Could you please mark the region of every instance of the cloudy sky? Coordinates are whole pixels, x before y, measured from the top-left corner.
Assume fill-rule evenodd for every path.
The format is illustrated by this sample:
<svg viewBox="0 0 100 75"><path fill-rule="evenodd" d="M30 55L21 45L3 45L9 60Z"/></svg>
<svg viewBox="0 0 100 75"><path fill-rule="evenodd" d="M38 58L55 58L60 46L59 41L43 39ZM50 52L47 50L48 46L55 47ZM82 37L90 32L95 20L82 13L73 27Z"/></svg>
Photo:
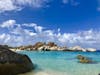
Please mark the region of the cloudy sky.
<svg viewBox="0 0 100 75"><path fill-rule="evenodd" d="M89 47L100 49L100 8L100 0L0 0L0 44L6 44L12 46L28 45L33 44L39 41L44 42L48 42L50 41L55 42L59 45L66 46L70 47L71 46L79 45L86 48Z"/></svg>

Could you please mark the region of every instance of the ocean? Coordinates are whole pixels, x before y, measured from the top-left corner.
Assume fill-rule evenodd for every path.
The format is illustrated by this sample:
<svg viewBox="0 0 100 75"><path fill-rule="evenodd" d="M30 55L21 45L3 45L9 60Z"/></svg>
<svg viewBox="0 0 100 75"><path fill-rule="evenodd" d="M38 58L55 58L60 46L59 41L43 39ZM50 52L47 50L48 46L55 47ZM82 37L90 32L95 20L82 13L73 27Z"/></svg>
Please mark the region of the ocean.
<svg viewBox="0 0 100 75"><path fill-rule="evenodd" d="M48 52L50 51L46 52L42 51L41 52L33 51L21 51L17 53L26 54L27 54L35 65L36 66L35 70L34 70L31 72L23 74L19 74L22 75L99 75L100 73L100 52L66 52L60 51L62 52L58 51L52 51ZM79 63L77 59L76 58L78 54L80 54L88 57L92 59L92 60L97 62L98 63L86 64Z"/></svg>

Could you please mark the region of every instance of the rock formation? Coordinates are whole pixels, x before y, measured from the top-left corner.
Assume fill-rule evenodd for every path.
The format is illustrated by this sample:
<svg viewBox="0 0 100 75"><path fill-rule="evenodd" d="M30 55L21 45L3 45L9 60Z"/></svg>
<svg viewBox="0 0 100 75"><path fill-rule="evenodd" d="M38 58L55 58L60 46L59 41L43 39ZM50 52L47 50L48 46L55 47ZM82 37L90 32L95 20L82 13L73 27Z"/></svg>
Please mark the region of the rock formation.
<svg viewBox="0 0 100 75"><path fill-rule="evenodd" d="M54 42L48 42L47 46L52 47L57 46Z"/></svg>
<svg viewBox="0 0 100 75"><path fill-rule="evenodd" d="M77 58L78 59L80 63L93 63L93 61L87 57L80 55L78 55Z"/></svg>
<svg viewBox="0 0 100 75"><path fill-rule="evenodd" d="M67 47L63 47L57 46L54 42L50 42L46 44L47 43L40 42L35 43L37 44L26 46L21 46L16 49L23 50L27 50L31 51L29 50L36 51L36 50L39 51L64 51L68 48ZM13 50L12 48L11 50Z"/></svg>
<svg viewBox="0 0 100 75"><path fill-rule="evenodd" d="M95 52L97 50L93 48L83 48L79 46L73 46L75 47L70 47L69 50L72 51L76 51L89 52Z"/></svg>
<svg viewBox="0 0 100 75"><path fill-rule="evenodd" d="M79 46L75 46L68 49L71 49L69 50L76 51L82 51L86 52L86 49L83 48Z"/></svg>
<svg viewBox="0 0 100 75"><path fill-rule="evenodd" d="M95 52L97 50L93 48L87 48L86 50L89 52Z"/></svg>
<svg viewBox="0 0 100 75"><path fill-rule="evenodd" d="M34 66L28 56L26 55L16 53L3 46L0 45L0 75L16 75L22 73L28 72L32 70L33 70Z"/></svg>
<svg viewBox="0 0 100 75"><path fill-rule="evenodd" d="M75 51L88 52L86 51L90 52L93 52L97 50L93 48L83 48L79 46L70 47L70 48L59 46L53 42L43 43L45 42L37 42L37 43L33 45L23 46L17 47L14 49L10 49L13 50L18 50L16 51L20 50L24 50L35 51Z"/></svg>

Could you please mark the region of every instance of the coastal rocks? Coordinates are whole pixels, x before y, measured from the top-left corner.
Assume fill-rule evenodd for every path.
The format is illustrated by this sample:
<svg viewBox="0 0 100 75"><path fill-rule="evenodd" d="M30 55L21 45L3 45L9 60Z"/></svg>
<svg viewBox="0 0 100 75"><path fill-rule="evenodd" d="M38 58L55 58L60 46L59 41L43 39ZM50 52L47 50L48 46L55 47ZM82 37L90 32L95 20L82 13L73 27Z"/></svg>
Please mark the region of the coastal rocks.
<svg viewBox="0 0 100 75"><path fill-rule="evenodd" d="M35 47L33 48L37 50L40 46L41 47L45 45L45 43L41 42L37 42L33 47Z"/></svg>
<svg viewBox="0 0 100 75"><path fill-rule="evenodd" d="M97 50L93 48L83 48L79 46L73 46L75 47L70 47L69 50L72 51L76 51L89 52L95 52Z"/></svg>
<svg viewBox="0 0 100 75"><path fill-rule="evenodd" d="M68 49L71 49L69 50L76 51L82 51L86 52L86 49L83 48L79 46L75 46Z"/></svg>
<svg viewBox="0 0 100 75"><path fill-rule="evenodd" d="M51 47L47 47L46 50L53 51L63 51L67 49L64 47L53 46Z"/></svg>
<svg viewBox="0 0 100 75"><path fill-rule="evenodd" d="M88 59L82 59L78 61L81 63L92 63L92 61Z"/></svg>
<svg viewBox="0 0 100 75"><path fill-rule="evenodd" d="M53 42L48 42L47 46L52 47L58 46Z"/></svg>
<svg viewBox="0 0 100 75"><path fill-rule="evenodd" d="M87 57L80 55L78 55L77 58L78 59L80 63L93 63L93 61Z"/></svg>
<svg viewBox="0 0 100 75"><path fill-rule="evenodd" d="M58 45L53 42L50 42L46 44L47 43L40 42L35 43L37 44L26 46L21 46L16 49L23 50L27 50L32 51L30 50L35 51L66 51L67 49L67 47L63 47L57 46ZM11 50L13 50L12 48Z"/></svg>
<svg viewBox="0 0 100 75"><path fill-rule="evenodd" d="M89 52L95 52L97 50L93 48L87 48L86 50Z"/></svg>
<svg viewBox="0 0 100 75"><path fill-rule="evenodd" d="M49 43L42 42L38 42L33 45L23 46L13 48L10 50L17 51L22 50L35 51L70 51L83 52L95 52L96 50L97 49L91 48L83 48L79 46L69 47L71 48L59 46L53 42L47 42Z"/></svg>
<svg viewBox="0 0 100 75"><path fill-rule="evenodd" d="M32 70L33 70L34 66L28 56L26 55L19 54L12 51L7 48L5 48L5 47L0 45L0 75L15 75L23 73L28 72Z"/></svg>
<svg viewBox="0 0 100 75"><path fill-rule="evenodd" d="M37 47L37 45L33 46L38 48L35 49L38 50L41 51L39 50L46 51L62 51L68 49L65 47L56 46L58 45L53 42L48 42L47 44L45 43L40 43L42 44Z"/></svg>

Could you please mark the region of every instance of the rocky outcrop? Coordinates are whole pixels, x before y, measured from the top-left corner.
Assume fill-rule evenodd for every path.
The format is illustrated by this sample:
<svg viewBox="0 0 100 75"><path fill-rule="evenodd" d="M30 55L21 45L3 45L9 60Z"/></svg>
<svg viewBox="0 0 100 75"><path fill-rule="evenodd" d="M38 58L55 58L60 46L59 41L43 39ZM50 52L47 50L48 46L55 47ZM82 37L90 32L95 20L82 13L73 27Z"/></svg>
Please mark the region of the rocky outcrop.
<svg viewBox="0 0 100 75"><path fill-rule="evenodd" d="M93 48L87 48L86 50L89 52L95 52L97 50Z"/></svg>
<svg viewBox="0 0 100 75"><path fill-rule="evenodd" d="M14 49L10 49L15 51L18 50L16 51L21 50L35 51L75 51L88 52L86 51L90 52L93 52L97 50L93 48L83 48L79 46L70 47L70 48L59 46L53 42L43 43L45 42L37 42L37 43L33 45L23 46L18 47Z"/></svg>
<svg viewBox="0 0 100 75"><path fill-rule="evenodd" d="M34 49L41 51L39 50L48 51L62 51L68 49L65 47L56 46L58 45L53 42L48 42L50 43L45 44L47 43L39 43L39 46L36 44L33 46L37 48Z"/></svg>
<svg viewBox="0 0 100 75"><path fill-rule="evenodd" d="M46 44L47 43L39 42L35 43L37 44L26 46L21 46L16 49L23 50L27 50L32 51L30 50L35 51L37 50L38 51L63 51L67 50L67 47L63 47L57 46L58 45L53 42L50 42ZM12 48L11 50L13 50Z"/></svg>
<svg viewBox="0 0 100 75"><path fill-rule="evenodd" d="M72 51L76 51L89 52L95 52L97 50L93 48L83 48L79 46L73 46L75 47L70 47L69 50Z"/></svg>
<svg viewBox="0 0 100 75"><path fill-rule="evenodd" d="M76 51L82 51L86 52L86 49L83 48L79 46L75 46L70 48L69 49L69 50Z"/></svg>
<svg viewBox="0 0 100 75"><path fill-rule="evenodd" d="M34 45L33 46L36 50L40 47L45 45L46 44L42 42L38 42Z"/></svg>
<svg viewBox="0 0 100 75"><path fill-rule="evenodd" d="M78 59L80 63L93 63L93 61L87 57L80 55L78 55L77 58Z"/></svg>
<svg viewBox="0 0 100 75"><path fill-rule="evenodd" d="M27 55L19 54L12 51L7 48L5 48L5 47L0 45L0 75L15 75L23 73L28 72L32 70L33 70L34 66L31 61Z"/></svg>
<svg viewBox="0 0 100 75"><path fill-rule="evenodd" d="M53 42L48 42L47 46L52 47L58 46Z"/></svg>

